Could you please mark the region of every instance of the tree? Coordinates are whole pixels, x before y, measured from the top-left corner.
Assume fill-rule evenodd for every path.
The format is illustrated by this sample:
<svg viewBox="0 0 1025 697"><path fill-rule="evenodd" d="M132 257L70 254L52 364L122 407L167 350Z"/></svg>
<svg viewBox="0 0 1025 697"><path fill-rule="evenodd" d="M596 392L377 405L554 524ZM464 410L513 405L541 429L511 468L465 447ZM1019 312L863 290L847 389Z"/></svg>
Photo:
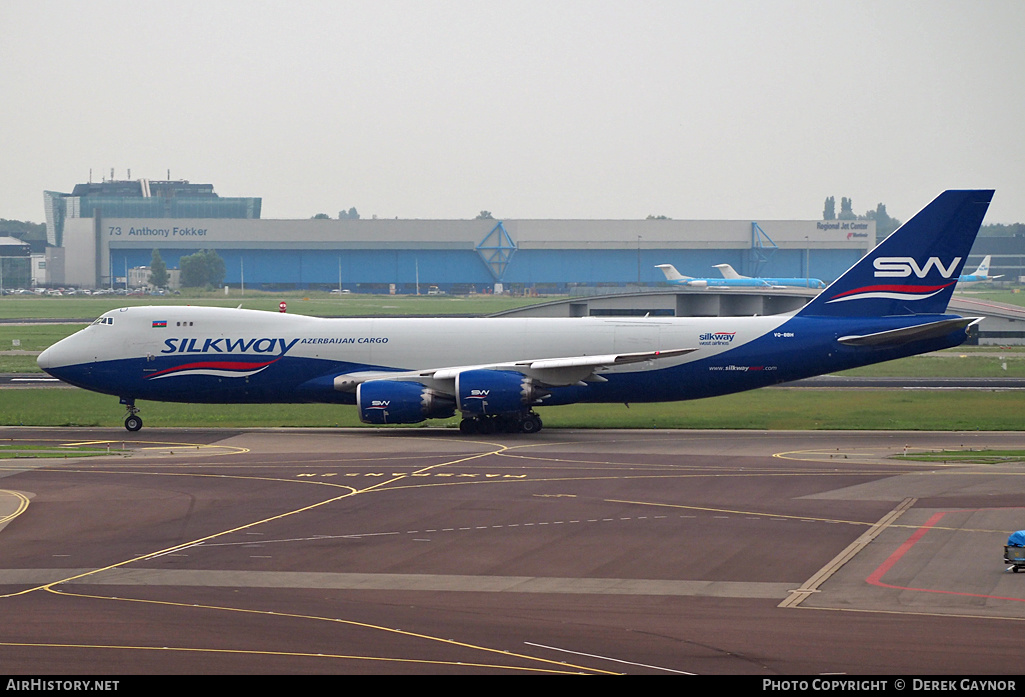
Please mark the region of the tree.
<svg viewBox="0 0 1025 697"><path fill-rule="evenodd" d="M46 226L43 222L39 224L14 220L0 219L0 237L10 236L30 244L32 254L44 254L47 245Z"/></svg>
<svg viewBox="0 0 1025 697"><path fill-rule="evenodd" d="M835 203L835 197L829 195L825 200L823 216L822 220L836 220Z"/></svg>
<svg viewBox="0 0 1025 697"><path fill-rule="evenodd" d="M325 213L319 213L312 217L312 219L330 219L329 215Z"/></svg>
<svg viewBox="0 0 1025 697"><path fill-rule="evenodd" d="M1013 224L993 224L983 225L980 230L979 236L984 237L1025 237L1025 224L1021 223Z"/></svg>
<svg viewBox="0 0 1025 697"><path fill-rule="evenodd" d="M882 240L894 231L900 226L901 222L889 216L883 203L879 203L875 211L869 210L864 217L869 220L874 220L876 224L876 236L877 240Z"/></svg>
<svg viewBox="0 0 1025 697"><path fill-rule="evenodd" d="M223 260L214 250L203 250L180 260L181 277L181 286L186 287L204 287L209 286L214 287L222 284L225 274L225 266Z"/></svg>
<svg viewBox="0 0 1025 697"><path fill-rule="evenodd" d="M162 258L158 249L154 249L152 253L150 268L150 274L148 280L149 284L157 288L163 288L167 286L168 282L168 274L166 265Z"/></svg>
<svg viewBox="0 0 1025 697"><path fill-rule="evenodd" d="M843 196L841 200L841 210L839 216L835 216L835 198L831 196L826 198L823 216L823 220L833 220L837 218L841 220L873 220L876 224L876 240L882 240L901 226L901 221L890 217L887 212L885 204L879 203L876 209L867 211L865 215L859 216L854 213L852 199Z"/></svg>
<svg viewBox="0 0 1025 697"><path fill-rule="evenodd" d="M348 211L343 210L339 212L338 219L346 219L357 220L361 218L355 207L351 207Z"/></svg>
<svg viewBox="0 0 1025 697"><path fill-rule="evenodd" d="M489 211L483 210L477 215L476 219L481 220L492 220L494 215Z"/></svg>

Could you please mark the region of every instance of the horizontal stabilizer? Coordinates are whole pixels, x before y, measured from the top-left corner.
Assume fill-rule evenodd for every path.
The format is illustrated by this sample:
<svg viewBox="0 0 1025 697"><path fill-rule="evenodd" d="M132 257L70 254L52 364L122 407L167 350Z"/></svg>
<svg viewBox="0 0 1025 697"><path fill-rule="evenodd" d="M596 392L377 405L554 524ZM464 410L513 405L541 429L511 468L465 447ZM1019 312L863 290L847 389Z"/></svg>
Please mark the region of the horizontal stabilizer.
<svg viewBox="0 0 1025 697"><path fill-rule="evenodd" d="M898 346L914 342L940 337L961 328L965 328L982 319L973 317L961 318L959 317L908 327L864 335L855 335L840 337L837 342L845 345L852 346L885 347Z"/></svg>

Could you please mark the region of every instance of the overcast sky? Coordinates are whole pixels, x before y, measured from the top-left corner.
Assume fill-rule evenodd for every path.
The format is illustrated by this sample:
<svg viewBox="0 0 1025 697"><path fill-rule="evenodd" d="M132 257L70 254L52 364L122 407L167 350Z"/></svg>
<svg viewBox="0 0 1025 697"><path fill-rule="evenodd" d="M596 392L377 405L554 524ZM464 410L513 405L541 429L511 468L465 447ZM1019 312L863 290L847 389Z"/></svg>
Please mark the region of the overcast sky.
<svg viewBox="0 0 1025 697"><path fill-rule="evenodd" d="M996 188L987 223L1025 223L1025 3L1020 0L836 1L560 1L398 0L275 2L208 0L188 2L1 0L0 10L0 218L44 221L42 190L69 191L78 182L108 178L172 178L212 184L221 196L262 196L264 218L306 218L355 206L363 217L472 218L484 208L499 218L643 218L652 213L679 219L817 219L827 196L851 197L859 215L883 201L890 215L905 221L945 188Z"/></svg>

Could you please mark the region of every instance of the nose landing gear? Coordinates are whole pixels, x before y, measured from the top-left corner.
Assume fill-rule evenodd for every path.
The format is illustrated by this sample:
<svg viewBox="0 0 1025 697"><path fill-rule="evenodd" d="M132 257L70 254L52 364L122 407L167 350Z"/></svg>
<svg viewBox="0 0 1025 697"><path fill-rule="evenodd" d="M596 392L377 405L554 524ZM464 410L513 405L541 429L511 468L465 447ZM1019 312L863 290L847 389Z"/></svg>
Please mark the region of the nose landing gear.
<svg viewBox="0 0 1025 697"><path fill-rule="evenodd" d="M133 398L121 398L120 403L125 405L128 413L124 423L126 429L130 432L135 432L140 430L143 425L143 421L138 415L140 410L135 406L135 402Z"/></svg>

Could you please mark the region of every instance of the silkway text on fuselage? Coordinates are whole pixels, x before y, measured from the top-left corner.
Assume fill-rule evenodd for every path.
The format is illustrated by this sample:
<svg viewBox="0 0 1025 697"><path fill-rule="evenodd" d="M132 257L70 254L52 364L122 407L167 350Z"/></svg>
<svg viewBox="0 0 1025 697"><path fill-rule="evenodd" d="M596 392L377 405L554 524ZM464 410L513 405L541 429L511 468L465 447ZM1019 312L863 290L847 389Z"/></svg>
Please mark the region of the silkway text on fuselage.
<svg viewBox="0 0 1025 697"><path fill-rule="evenodd" d="M289 340L282 338L269 338L231 339L223 338L170 338L164 340L165 349L161 350L161 354L182 353L253 353L285 355L295 344L383 344L388 342L388 337L367 337L297 338Z"/></svg>

